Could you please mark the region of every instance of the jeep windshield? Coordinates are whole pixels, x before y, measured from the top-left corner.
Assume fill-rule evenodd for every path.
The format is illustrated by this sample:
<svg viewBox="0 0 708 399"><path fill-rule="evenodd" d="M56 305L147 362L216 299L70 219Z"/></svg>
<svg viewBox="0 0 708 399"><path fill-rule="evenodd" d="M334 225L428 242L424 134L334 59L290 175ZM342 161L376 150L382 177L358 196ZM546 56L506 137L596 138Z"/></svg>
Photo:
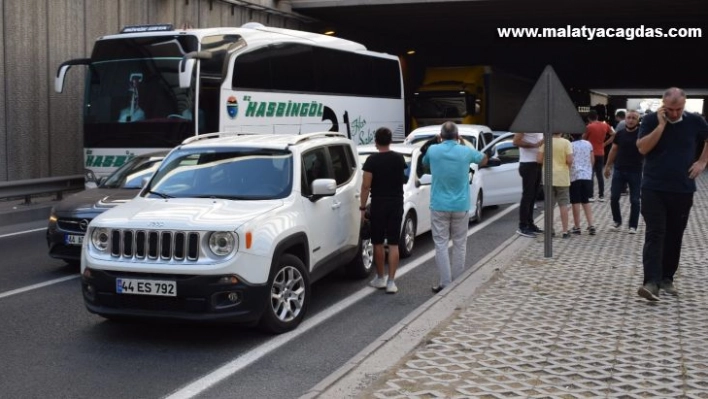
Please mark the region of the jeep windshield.
<svg viewBox="0 0 708 399"><path fill-rule="evenodd" d="M277 150L227 148L205 151L204 149L175 151L165 160L152 181L149 188L143 192L144 197L157 198L164 196L178 198L217 198L237 200L260 200L284 198L290 194L292 187L293 156L289 151Z"/></svg>

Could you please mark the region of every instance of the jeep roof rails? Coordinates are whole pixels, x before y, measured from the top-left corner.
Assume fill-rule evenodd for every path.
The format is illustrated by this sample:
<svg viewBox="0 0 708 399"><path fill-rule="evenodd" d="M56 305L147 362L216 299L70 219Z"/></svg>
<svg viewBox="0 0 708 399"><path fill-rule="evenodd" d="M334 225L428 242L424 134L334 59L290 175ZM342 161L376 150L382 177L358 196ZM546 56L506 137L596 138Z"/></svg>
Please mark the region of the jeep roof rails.
<svg viewBox="0 0 708 399"><path fill-rule="evenodd" d="M216 138L230 136L253 135L256 133L231 132L225 131L223 132L218 132L203 134L196 135L191 137L189 137L182 141L181 145L192 143L200 140Z"/></svg>
<svg viewBox="0 0 708 399"><path fill-rule="evenodd" d="M315 132L313 133L309 133L293 136L293 139L288 142L288 145L293 145L309 140L318 138L333 137L346 138L345 134L338 132Z"/></svg>

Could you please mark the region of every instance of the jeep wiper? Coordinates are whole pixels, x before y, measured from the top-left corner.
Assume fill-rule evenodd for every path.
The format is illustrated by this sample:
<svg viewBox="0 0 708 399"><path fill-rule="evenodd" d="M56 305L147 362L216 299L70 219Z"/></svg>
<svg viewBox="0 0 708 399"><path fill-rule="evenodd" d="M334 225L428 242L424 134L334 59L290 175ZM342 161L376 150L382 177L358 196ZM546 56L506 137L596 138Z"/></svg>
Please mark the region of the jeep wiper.
<svg viewBox="0 0 708 399"><path fill-rule="evenodd" d="M174 196L170 196L170 195L155 191L149 190L148 191L149 194L153 194L165 199L171 198L175 198Z"/></svg>
<svg viewBox="0 0 708 399"><path fill-rule="evenodd" d="M195 196L192 198L205 198L218 199L239 200L248 200L252 199L251 197L243 196L239 196L219 195L198 195L200 196Z"/></svg>

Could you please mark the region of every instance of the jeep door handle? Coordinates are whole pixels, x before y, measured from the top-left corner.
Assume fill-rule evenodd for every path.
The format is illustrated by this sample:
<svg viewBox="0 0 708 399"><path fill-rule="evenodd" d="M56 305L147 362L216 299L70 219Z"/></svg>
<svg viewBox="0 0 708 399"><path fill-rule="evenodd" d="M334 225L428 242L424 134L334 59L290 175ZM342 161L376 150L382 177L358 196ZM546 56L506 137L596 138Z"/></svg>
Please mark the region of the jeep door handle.
<svg viewBox="0 0 708 399"><path fill-rule="evenodd" d="M337 209L341 207L341 202L335 202L337 201L333 202L331 208L333 209Z"/></svg>

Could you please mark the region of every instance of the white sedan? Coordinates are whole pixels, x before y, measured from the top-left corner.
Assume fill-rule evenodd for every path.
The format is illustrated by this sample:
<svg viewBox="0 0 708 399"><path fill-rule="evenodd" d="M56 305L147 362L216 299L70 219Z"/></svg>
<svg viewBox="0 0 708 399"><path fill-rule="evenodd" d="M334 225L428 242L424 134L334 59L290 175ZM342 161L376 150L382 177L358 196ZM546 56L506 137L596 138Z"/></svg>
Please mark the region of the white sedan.
<svg viewBox="0 0 708 399"><path fill-rule="evenodd" d="M505 134L490 143L483 150L489 149L496 160L490 162L494 166L480 167L474 163L470 167L470 219L482 221L482 210L484 206L500 205L518 202L521 196L521 180L518 172L519 150L512 142L513 134ZM408 166L405 172L407 179L404 185L404 210L399 243L400 257L407 257L411 255L417 236L431 230L430 203L430 191L432 179L428 169L422 163L421 147L425 142L420 142L412 145L402 144L391 144L390 149L403 155ZM359 145L357 148L362 166L368 156L379 151L373 145Z"/></svg>

